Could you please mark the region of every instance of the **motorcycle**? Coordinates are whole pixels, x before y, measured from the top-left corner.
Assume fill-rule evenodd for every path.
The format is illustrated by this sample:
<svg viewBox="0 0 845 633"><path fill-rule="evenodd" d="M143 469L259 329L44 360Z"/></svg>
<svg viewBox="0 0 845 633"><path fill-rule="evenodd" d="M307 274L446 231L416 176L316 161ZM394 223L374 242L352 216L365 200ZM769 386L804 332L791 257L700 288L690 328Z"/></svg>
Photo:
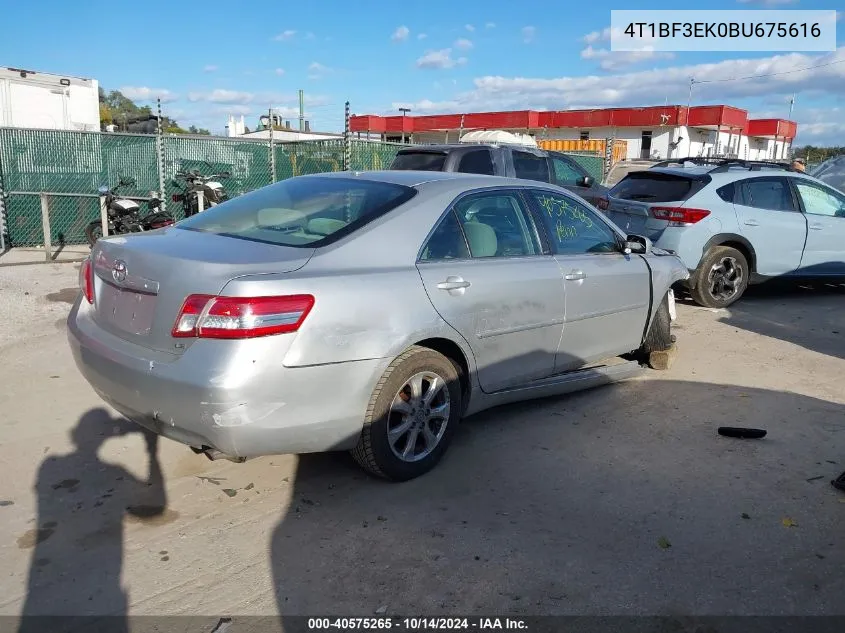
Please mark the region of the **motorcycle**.
<svg viewBox="0 0 845 633"><path fill-rule="evenodd" d="M217 179L231 177L231 172L225 172L204 177L197 169L187 172L177 172L176 177L172 182L181 192L172 196L172 201L182 203L184 217L189 217L199 212L199 192L202 192L204 200L203 209L213 207L229 199L228 195L223 186Z"/></svg>
<svg viewBox="0 0 845 633"><path fill-rule="evenodd" d="M105 203L108 221L108 235L123 234L153 230L174 224L175 220L170 213L162 209L162 200L154 192L150 192L150 199L147 204L149 211L146 215L142 215L141 207L137 201L119 195L118 190L123 187L134 185L136 181L129 179L121 178L118 184L111 188L104 186L99 187L98 193L105 198ZM101 220L97 220L86 226L85 233L89 246L93 247L97 240L103 235L102 224Z"/></svg>

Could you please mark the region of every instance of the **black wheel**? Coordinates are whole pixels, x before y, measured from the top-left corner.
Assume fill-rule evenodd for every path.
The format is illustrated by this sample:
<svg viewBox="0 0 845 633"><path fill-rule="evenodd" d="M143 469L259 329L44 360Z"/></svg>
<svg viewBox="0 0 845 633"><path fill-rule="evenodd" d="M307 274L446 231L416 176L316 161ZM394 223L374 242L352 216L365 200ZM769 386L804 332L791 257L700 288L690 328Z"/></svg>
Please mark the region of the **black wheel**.
<svg viewBox="0 0 845 633"><path fill-rule="evenodd" d="M446 357L430 349L414 346L395 359L387 369L374 390L365 418L360 440L352 454L359 465L372 474L394 481L406 481L426 473L438 463L446 451L462 412L462 391L458 374L454 364Z"/></svg>
<svg viewBox="0 0 845 633"><path fill-rule="evenodd" d="M657 310L647 333L642 346L639 351L643 354L647 355L657 351L664 351L669 349L673 343L673 338L671 332L671 319L669 307L669 294L667 293Z"/></svg>
<svg viewBox="0 0 845 633"><path fill-rule="evenodd" d="M750 271L746 257L739 251L730 247L718 246L709 250L702 259L695 273L695 284L690 293L694 301L702 306L712 308L724 308L738 300L746 290L749 280Z"/></svg>
<svg viewBox="0 0 845 633"><path fill-rule="evenodd" d="M85 233L87 241L88 241L89 247L93 247L97 240L101 238L103 234L101 221L94 221L89 224L85 229Z"/></svg>

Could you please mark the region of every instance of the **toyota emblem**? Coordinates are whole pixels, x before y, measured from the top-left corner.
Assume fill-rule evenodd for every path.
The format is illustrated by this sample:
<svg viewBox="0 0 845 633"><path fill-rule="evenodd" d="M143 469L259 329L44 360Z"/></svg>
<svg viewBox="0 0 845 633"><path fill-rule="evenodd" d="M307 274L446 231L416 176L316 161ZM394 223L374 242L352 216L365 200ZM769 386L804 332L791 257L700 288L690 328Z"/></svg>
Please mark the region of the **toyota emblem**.
<svg viewBox="0 0 845 633"><path fill-rule="evenodd" d="M115 281L120 283L126 280L127 274L127 267L125 262L121 260L116 260L112 267L112 276Z"/></svg>

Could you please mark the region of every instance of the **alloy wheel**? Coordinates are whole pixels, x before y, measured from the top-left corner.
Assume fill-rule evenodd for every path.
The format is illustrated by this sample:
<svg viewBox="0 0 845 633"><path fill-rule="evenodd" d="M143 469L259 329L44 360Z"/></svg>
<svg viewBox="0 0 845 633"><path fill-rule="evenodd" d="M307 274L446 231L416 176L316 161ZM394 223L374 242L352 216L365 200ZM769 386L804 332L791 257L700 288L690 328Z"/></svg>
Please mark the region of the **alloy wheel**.
<svg viewBox="0 0 845 633"><path fill-rule="evenodd" d="M438 446L446 430L450 414L451 399L449 389L445 379L434 372L421 372L410 377L398 392L391 403L387 428L388 442L394 454L400 459L407 462L414 462L425 458Z"/></svg>

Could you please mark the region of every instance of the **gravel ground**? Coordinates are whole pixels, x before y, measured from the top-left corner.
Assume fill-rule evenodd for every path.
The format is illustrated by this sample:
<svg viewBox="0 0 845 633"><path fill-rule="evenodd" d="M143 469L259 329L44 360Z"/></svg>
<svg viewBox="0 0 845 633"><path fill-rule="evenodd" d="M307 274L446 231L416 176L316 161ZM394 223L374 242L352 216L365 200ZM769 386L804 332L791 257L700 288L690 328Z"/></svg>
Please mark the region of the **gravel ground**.
<svg viewBox="0 0 845 633"><path fill-rule="evenodd" d="M679 354L671 370L571 396L507 406L466 420L441 466L424 478L396 486L363 476L344 455L264 457L241 464L211 462L172 442L161 440L152 474L142 438L102 403L78 375L67 348L63 319L76 292L76 264L0 267L0 451L4 467L0 495L0 614L40 613L107 614L353 614L394 613L605 614L845 614L845 546L842 541L845 498L827 483L845 469L845 329L842 287L755 289L732 310L712 311L681 303L677 328ZM764 440L731 440L715 434L719 424L767 428Z"/></svg>

